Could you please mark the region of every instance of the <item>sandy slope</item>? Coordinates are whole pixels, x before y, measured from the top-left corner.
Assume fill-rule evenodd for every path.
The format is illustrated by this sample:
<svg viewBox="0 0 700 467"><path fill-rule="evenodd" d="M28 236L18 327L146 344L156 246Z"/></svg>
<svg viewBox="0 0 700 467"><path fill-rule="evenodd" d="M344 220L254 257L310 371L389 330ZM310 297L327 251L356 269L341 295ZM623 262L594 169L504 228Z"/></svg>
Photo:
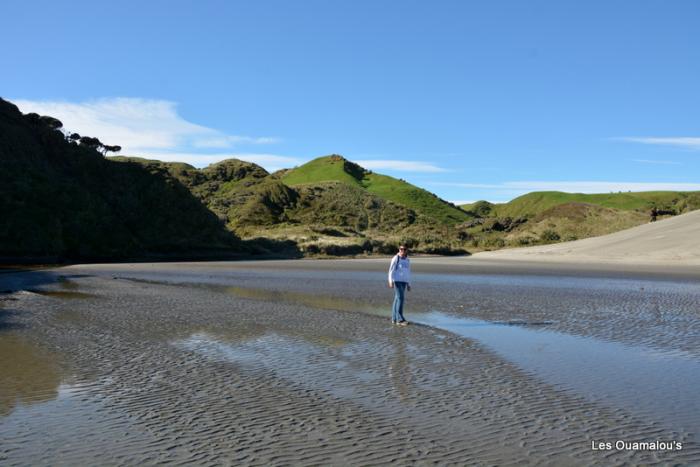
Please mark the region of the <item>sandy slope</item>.
<svg viewBox="0 0 700 467"><path fill-rule="evenodd" d="M558 244L479 253L474 257L482 259L496 259L565 262L607 262L637 264L700 265L700 210L603 236Z"/></svg>

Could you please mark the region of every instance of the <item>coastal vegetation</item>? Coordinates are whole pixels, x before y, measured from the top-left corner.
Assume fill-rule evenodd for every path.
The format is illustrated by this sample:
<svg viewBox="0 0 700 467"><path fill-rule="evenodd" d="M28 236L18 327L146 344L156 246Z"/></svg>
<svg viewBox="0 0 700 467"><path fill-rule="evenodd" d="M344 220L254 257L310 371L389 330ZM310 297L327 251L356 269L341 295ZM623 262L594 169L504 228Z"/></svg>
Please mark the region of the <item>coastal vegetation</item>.
<svg viewBox="0 0 700 467"><path fill-rule="evenodd" d="M230 158L200 169L185 163L124 156L103 157L109 152L117 152L122 148L102 143L99 139L66 131L59 119L33 114L22 115L14 105L0 99L0 232L0 258L45 258L78 260L131 258L148 256L211 257L253 255L302 256L333 256L393 253L401 242L419 253L454 254L565 241L607 234L661 218L700 208L700 192L659 192L588 194L533 192L499 205L485 201L458 206L403 180L373 172L336 154L317 158L301 166L270 173L253 163Z"/></svg>
<svg viewBox="0 0 700 467"><path fill-rule="evenodd" d="M652 208L660 217L683 213L700 207L700 192L660 192L595 194L575 194L556 192L534 192L500 205L482 201L467 205L456 206L402 180L373 173L337 154L315 159L299 167L283 170L270 174L255 164L234 159L225 160L201 169L184 164L120 156L111 159L142 165L153 172L164 174L181 182L225 223L230 230L245 239L269 239L294 242L303 254L336 256L393 252L399 243L405 243L418 253L452 254L567 241L612 233L650 221Z"/></svg>
<svg viewBox="0 0 700 467"><path fill-rule="evenodd" d="M62 125L58 119L31 114L23 115L13 104L0 99L0 255L4 261L43 261L112 259L176 254L181 256L217 254L223 251L241 251L241 241L231 232L182 185L151 173L140 166L121 164L103 156L96 140L68 137L61 131Z"/></svg>
<svg viewBox="0 0 700 467"><path fill-rule="evenodd" d="M657 191L641 192L624 192L597 194L569 193L553 191L527 193L507 203L497 204L481 201L460 206L466 211L474 213L481 216L486 215L498 217L532 217L540 214L553 207L571 203L594 205L624 211L650 212L654 208L667 214L676 215L696 209L700 206L700 192Z"/></svg>
<svg viewBox="0 0 700 467"><path fill-rule="evenodd" d="M507 203L497 204L481 201L460 206L476 218L462 225L471 237L473 248L490 250L506 247L513 247L569 241L612 233L666 217L685 213L700 208L700 192L659 191L651 192L624 192L600 194L567 193L553 191L528 193Z"/></svg>
<svg viewBox="0 0 700 467"><path fill-rule="evenodd" d="M469 220L471 216L455 206L409 183L386 176L375 176L337 154L316 159L298 168L270 174L255 164L235 159L225 160L201 169L180 163L163 162L134 157L116 156L110 159L143 167L153 174L159 174L184 185L210 209L233 232L250 242L263 238L277 242L292 241L306 255L349 255L394 252L399 243L409 243L417 252L432 253L462 254L467 252L454 227L458 221ZM417 199L410 203L399 202L414 192ZM380 191L393 192L389 197L377 195Z"/></svg>

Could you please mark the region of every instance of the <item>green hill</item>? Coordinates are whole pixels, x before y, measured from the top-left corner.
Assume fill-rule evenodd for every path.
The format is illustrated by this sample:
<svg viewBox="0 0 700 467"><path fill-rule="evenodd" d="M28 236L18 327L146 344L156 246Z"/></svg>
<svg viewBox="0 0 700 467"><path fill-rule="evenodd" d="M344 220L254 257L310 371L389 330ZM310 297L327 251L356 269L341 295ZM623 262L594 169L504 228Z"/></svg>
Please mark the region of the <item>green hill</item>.
<svg viewBox="0 0 700 467"><path fill-rule="evenodd" d="M504 235L503 239L512 245L525 245L535 243L549 243L559 241L567 241L603 235L626 229L649 222L649 213L632 210L627 210L611 208L587 203L562 203L541 212Z"/></svg>
<svg viewBox="0 0 700 467"><path fill-rule="evenodd" d="M549 192L534 192L523 195L507 203L499 204L493 204L482 201L461 207L466 211L473 211L478 203L486 203L490 205L489 216L500 217L533 217L555 206L567 203L583 203L627 211L649 212L654 207L662 211L670 211L677 214L700 208L700 192L657 191L653 192L629 192L594 194L568 193L553 191Z"/></svg>
<svg viewBox="0 0 700 467"><path fill-rule="evenodd" d="M475 217L482 218L491 216L494 211L496 205L487 201L482 200L472 203L459 206L466 212L470 214Z"/></svg>
<svg viewBox="0 0 700 467"><path fill-rule="evenodd" d="M420 253L449 253L560 241L605 234L650 221L652 207L659 216L672 215L700 208L700 192L658 192L591 194L552 192L533 192L500 205L482 201L459 207L400 179L374 173L338 155L319 157L299 167L270 173L258 165L233 158L199 169L184 163L121 156L106 158L94 148L106 148L95 139L63 135L59 120L34 114L22 115L14 105L0 99L0 216L0 258L113 259L149 255L188 255L251 252L297 255L301 252L333 255L394 252L398 243L405 243Z"/></svg>
<svg viewBox="0 0 700 467"><path fill-rule="evenodd" d="M466 222L459 226L471 240L471 247L482 249L492 249L571 240L602 235L636 226L652 220L652 209L660 216L676 215L700 208L700 192L657 191L653 192L627 192L596 194L589 194L554 192L534 192L518 197L507 203L495 204L483 201L461 206L464 210L475 216L474 220Z"/></svg>
<svg viewBox="0 0 700 467"><path fill-rule="evenodd" d="M258 165L236 159L230 159L218 162L200 170L188 164L177 162L166 162L130 156L113 156L108 159L120 162L129 163L145 168L151 173L173 179L184 186L213 212L217 215L220 220L231 226L238 223L237 210L251 198L255 196L255 187L268 179L269 175L267 171Z"/></svg>
<svg viewBox="0 0 700 467"><path fill-rule="evenodd" d="M293 187L299 185L330 181L336 181L359 187L385 200L408 207L418 213L445 224L454 224L468 220L471 216L458 207L441 199L431 192L417 187L402 180L368 171L356 164L338 155L332 155L315 159L299 167L284 172L281 176L281 180L286 184Z"/></svg>
<svg viewBox="0 0 700 467"><path fill-rule="evenodd" d="M170 177L185 186L225 223L230 230L247 239L266 238L280 241L291 240L308 252L339 254L375 251L392 252L400 241L408 242L420 251L462 251L454 231L447 228L449 224L379 195L366 188L374 182L374 186L386 191L395 188L406 196L416 194L414 204L421 203L443 209L450 206L438 200L435 196L401 181L380 175L369 173L359 166L337 156L317 159L298 172L294 169L269 174L262 168L252 163L233 159L225 160L202 169L197 169L186 164L156 161L135 157L118 156L111 159L144 167L153 173ZM292 181L304 179L304 183L289 184L287 174ZM462 219L469 216L457 210Z"/></svg>
<svg viewBox="0 0 700 467"><path fill-rule="evenodd" d="M283 170L270 174L255 164L234 159L225 160L200 170L186 164L121 157L113 159L138 164L153 173L170 178L186 187L208 207L232 231L246 239L262 238L294 242L302 251L338 254L369 252L390 252L398 242L408 243L415 251L444 253L472 249L489 249L561 241L605 234L648 222L651 207L655 207L663 214L673 214L700 207L698 193L661 192L598 194L589 195L554 192L534 192L502 204L479 201L458 209L426 191L395 178L373 173L337 155L315 159L297 168Z"/></svg>
<svg viewBox="0 0 700 467"><path fill-rule="evenodd" d="M121 163L106 159L92 147L67 138L60 130L62 126L58 120L33 114L23 115L13 104L0 99L0 256L6 261L25 261L33 258L46 261L86 259L111 259L149 255L172 255L211 254L224 251L231 252L241 248L241 242L231 233L181 184L170 178L151 173L140 165Z"/></svg>
<svg viewBox="0 0 700 467"><path fill-rule="evenodd" d="M377 231L396 231L414 223L420 216L411 209L370 193L359 185L331 180L289 186L278 178L267 173L263 168L252 163L234 159L225 160L201 169L180 163L164 162L136 157L116 156L109 159L141 166L156 174L163 174L176 180L185 186L234 231L252 232L260 227L282 227L286 224L312 226L316 228L337 228L356 233L370 230ZM427 224L432 219L421 219Z"/></svg>
<svg viewBox="0 0 700 467"><path fill-rule="evenodd" d="M354 185L360 186L366 172L362 167L347 160L341 156L334 155L316 158L298 167L287 170L281 178L286 184L292 186L296 185L330 181L338 181Z"/></svg>

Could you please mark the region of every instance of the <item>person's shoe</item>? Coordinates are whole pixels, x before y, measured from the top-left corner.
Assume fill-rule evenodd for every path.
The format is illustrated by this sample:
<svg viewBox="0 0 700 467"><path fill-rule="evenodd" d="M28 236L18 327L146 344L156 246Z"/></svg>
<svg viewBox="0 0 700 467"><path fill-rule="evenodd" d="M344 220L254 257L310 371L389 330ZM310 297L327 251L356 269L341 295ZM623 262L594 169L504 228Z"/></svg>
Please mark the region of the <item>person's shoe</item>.
<svg viewBox="0 0 700 467"><path fill-rule="evenodd" d="M392 325L398 324L397 323L397 322L393 320L391 320Z"/></svg>
<svg viewBox="0 0 700 467"><path fill-rule="evenodd" d="M401 321L397 323L398 325L402 326L406 326L410 323L408 321L404 320L405 321Z"/></svg>

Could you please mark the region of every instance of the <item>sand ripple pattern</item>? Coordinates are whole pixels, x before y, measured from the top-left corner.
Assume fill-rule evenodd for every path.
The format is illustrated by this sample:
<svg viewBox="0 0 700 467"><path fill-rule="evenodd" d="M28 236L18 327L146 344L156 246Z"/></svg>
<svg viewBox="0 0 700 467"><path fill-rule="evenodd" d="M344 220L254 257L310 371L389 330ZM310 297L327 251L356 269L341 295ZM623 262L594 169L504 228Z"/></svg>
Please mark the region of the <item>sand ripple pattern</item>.
<svg viewBox="0 0 700 467"><path fill-rule="evenodd" d="M24 354L27 365L42 369L43 378L23 373L26 385L11 384L6 374L0 381L5 410L0 416L0 462L4 465L147 465L159 463L209 465L444 465L532 465L691 464L700 461L700 452L692 434L680 432L621 410L592 403L541 382L472 341L426 327L391 328L386 316L314 307L280 295L246 295L215 287L141 282L99 275L70 278L86 296L71 298L34 293L16 294L2 305L6 326L0 329L0 341ZM593 452L590 440L682 440L686 447L681 452ZM313 286L361 308L372 301L374 292L340 287L342 280L331 277ZM306 289L308 280L291 278L286 281L262 283L271 290ZM262 287L241 275L218 280L228 287ZM438 290L449 305L451 286ZM377 300L386 300L386 290L376 292Z"/></svg>

